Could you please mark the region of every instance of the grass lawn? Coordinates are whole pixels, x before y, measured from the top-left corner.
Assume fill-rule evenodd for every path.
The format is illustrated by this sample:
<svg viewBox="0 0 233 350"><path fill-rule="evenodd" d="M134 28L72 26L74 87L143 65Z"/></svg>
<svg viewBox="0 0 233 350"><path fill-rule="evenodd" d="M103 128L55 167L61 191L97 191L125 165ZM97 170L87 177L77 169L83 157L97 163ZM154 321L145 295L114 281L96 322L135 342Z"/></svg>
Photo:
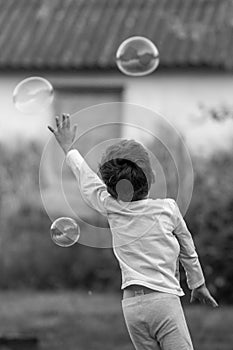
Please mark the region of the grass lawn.
<svg viewBox="0 0 233 350"><path fill-rule="evenodd" d="M120 295L98 294L88 294L76 292L55 292L51 293L31 292L18 292L0 293L0 333L3 335L18 332L32 333L40 338L40 350L133 350L124 322L121 309L121 300ZM233 307L220 307L214 310L203 306L195 306L185 308L185 312L196 350L233 350Z"/></svg>

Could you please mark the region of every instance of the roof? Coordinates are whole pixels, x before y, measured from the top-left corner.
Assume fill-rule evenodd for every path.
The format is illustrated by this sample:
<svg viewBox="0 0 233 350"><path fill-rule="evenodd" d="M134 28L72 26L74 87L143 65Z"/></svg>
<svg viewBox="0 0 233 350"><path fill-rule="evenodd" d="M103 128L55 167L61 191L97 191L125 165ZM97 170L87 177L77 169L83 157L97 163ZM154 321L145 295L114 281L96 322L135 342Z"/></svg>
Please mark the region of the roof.
<svg viewBox="0 0 233 350"><path fill-rule="evenodd" d="M18 69L23 68L54 69L115 69L115 54L118 47L123 40L134 35L143 35L152 40L157 46L160 52L161 65L167 67L206 66L216 68L233 69L233 0L0 0L0 69Z"/></svg>

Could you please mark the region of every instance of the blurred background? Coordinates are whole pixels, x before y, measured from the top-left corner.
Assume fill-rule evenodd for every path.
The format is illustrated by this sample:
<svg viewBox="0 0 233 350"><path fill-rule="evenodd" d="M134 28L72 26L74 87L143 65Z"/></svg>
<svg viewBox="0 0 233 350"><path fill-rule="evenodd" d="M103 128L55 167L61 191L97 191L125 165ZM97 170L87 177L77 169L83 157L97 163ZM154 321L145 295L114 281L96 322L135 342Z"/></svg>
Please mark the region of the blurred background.
<svg viewBox="0 0 233 350"><path fill-rule="evenodd" d="M133 349L121 314L120 271L111 249L89 247L79 244L67 249L56 246L51 240L49 232L51 222L41 200L40 188L48 206L52 217L71 215L60 199L57 187L60 180L59 167L63 157L55 142L50 143L40 169L42 154L50 136L46 126L54 124L53 117L63 112L70 113L82 132L86 134L80 145L83 154L106 138L133 137L143 142L158 159L166 175L168 196L176 198L177 178L172 170L174 166L164 147L143 137L139 129L134 134L122 125L135 120L138 125L160 134L179 161L183 191L191 175L186 173L186 159L181 143L185 142L191 155L194 173L194 186L192 199L185 218L194 238L209 288L221 306L216 311L200 305L189 305L189 295L182 270L182 286L188 293L182 300L195 347L199 350L233 350L233 295L232 291L233 279L233 106L232 98L233 84L233 0L0 0L0 220L0 349L12 349L10 339L25 337L25 346L16 341L14 349L35 349L66 350ZM116 67L115 54L122 41L133 35L145 36L155 43L160 53L160 66L152 75L138 78L125 76ZM40 76L50 81L54 88L54 103L42 113L25 115L14 107L12 96L15 86L29 76ZM64 181L67 195L79 214L81 231L88 233L90 223L98 228L107 226L103 218L86 206L74 190L74 181L68 169L64 169ZM164 127L157 128L151 120L141 113L128 115L124 103L136 104L165 116L181 136ZM88 133L95 117L99 123L118 122L116 127ZM39 339L39 345L27 344L28 337ZM98 160L101 155L94 152L90 160ZM92 106L105 103L103 110ZM154 187L153 196L159 195ZM41 185L39 189L39 168Z"/></svg>

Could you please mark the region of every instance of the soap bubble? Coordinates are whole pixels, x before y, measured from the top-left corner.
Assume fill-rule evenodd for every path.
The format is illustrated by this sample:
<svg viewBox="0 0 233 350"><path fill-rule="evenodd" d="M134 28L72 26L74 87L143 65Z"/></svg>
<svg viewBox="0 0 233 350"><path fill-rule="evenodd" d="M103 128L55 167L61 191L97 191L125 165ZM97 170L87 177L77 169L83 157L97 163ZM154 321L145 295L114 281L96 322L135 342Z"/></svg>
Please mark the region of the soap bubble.
<svg viewBox="0 0 233 350"><path fill-rule="evenodd" d="M74 219L66 217L62 217L57 219L52 223L50 230L51 236L51 237L54 243L62 247L69 247L76 243L78 240L80 236L80 228L79 226Z"/></svg>
<svg viewBox="0 0 233 350"><path fill-rule="evenodd" d="M47 107L52 103L54 94L53 87L50 82L43 78L39 77L30 77L25 79L18 84L15 88L13 94L13 101L17 109L25 114L34 114L39 112Z"/></svg>
<svg viewBox="0 0 233 350"><path fill-rule="evenodd" d="M125 40L119 47L116 54L116 61L117 65L121 72L127 75L132 76L142 76L147 75L151 73L158 67L159 63L159 53L157 47L148 39L144 37L138 36L134 36L136 37L131 37Z"/></svg>

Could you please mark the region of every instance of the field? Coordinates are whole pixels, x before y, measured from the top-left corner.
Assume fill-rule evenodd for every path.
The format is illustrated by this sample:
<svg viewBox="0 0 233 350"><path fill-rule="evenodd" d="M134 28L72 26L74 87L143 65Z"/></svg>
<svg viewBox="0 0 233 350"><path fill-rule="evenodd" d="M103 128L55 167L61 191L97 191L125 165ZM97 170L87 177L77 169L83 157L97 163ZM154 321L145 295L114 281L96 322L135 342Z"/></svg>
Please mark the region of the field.
<svg viewBox="0 0 233 350"><path fill-rule="evenodd" d="M1 335L8 335L18 333L37 335L40 340L40 350L133 350L129 337L126 330L121 310L121 301L120 295L98 294L71 292L58 292L48 293L22 292L18 293L14 292L4 293L0 293L0 331ZM196 350L233 350L233 307L220 307L214 310L207 307L194 306L185 308L185 312Z"/></svg>

